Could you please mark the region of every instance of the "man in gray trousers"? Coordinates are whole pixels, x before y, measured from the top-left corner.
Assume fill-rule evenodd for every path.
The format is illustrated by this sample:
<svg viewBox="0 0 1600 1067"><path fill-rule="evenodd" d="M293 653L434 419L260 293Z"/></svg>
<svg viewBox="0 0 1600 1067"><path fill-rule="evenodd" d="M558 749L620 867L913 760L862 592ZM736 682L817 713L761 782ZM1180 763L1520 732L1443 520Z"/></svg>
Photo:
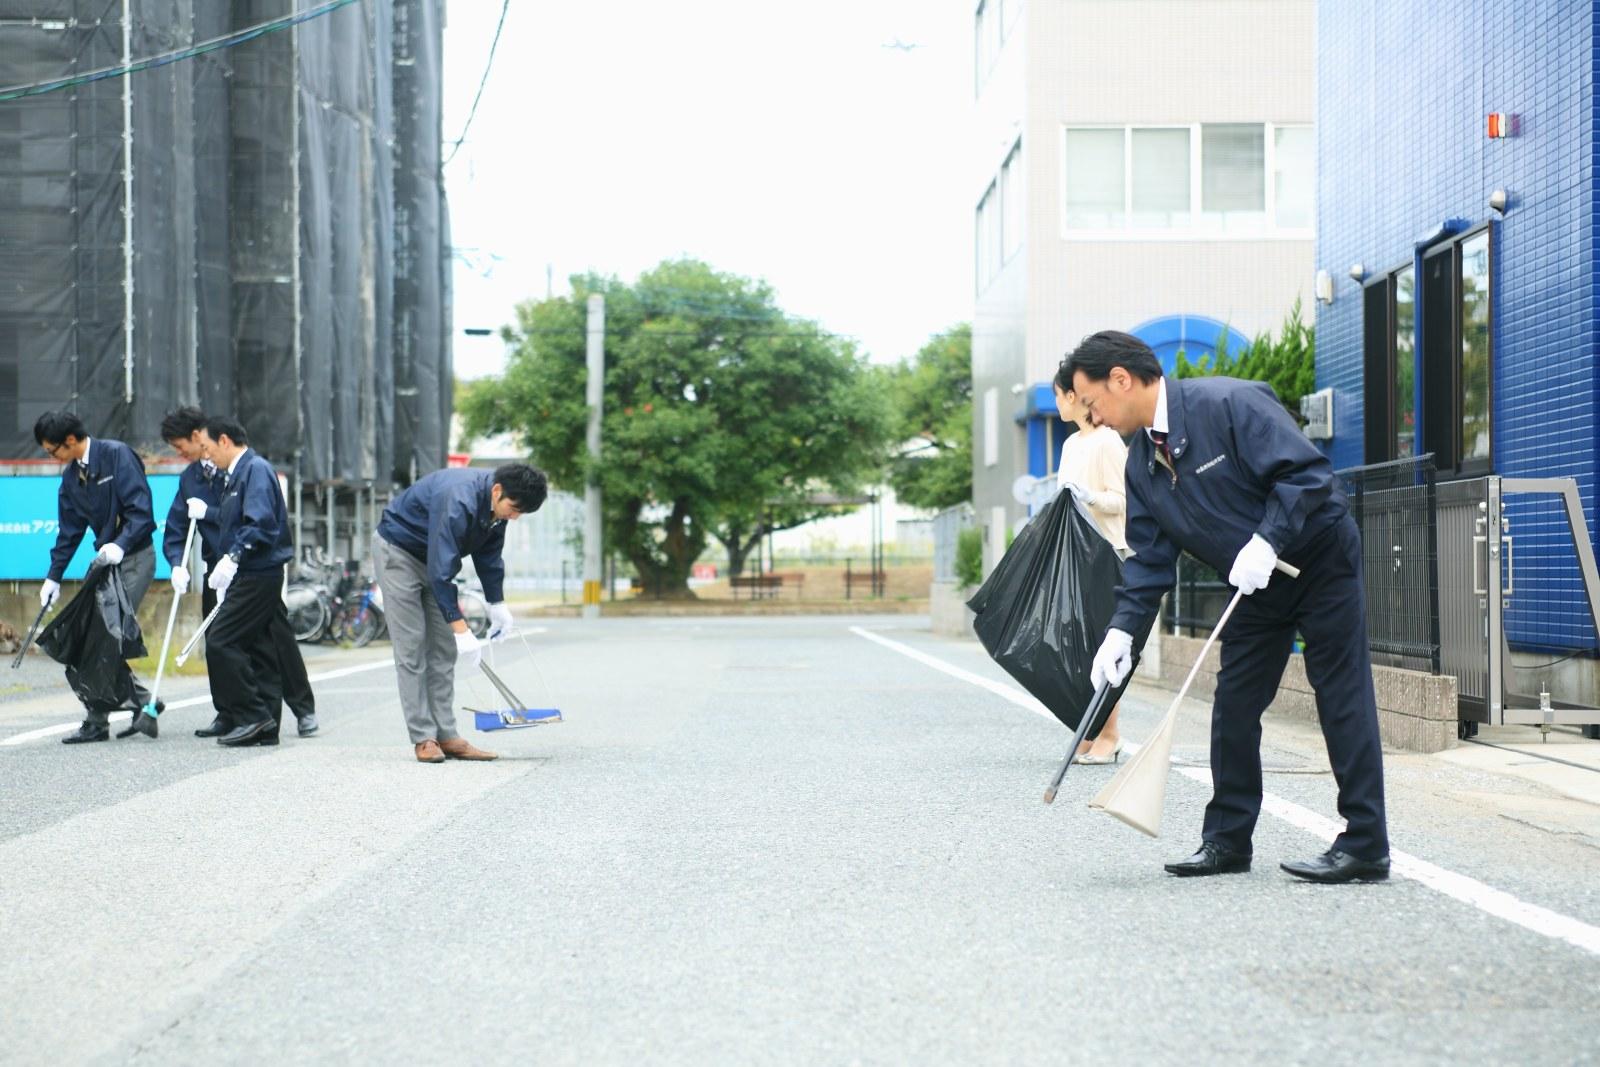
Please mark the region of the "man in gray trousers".
<svg viewBox="0 0 1600 1067"><path fill-rule="evenodd" d="M458 735L454 715L454 675L458 661L470 669L478 664L482 649L461 615L454 580L464 558L471 555L489 605L491 640L513 627L512 615L503 601L505 524L540 508L549 493L544 473L528 465L513 462L495 470L441 469L420 479L393 500L380 518L375 546L376 570L398 673L400 697L418 762L441 763L447 759L494 760L497 754L476 748Z"/></svg>

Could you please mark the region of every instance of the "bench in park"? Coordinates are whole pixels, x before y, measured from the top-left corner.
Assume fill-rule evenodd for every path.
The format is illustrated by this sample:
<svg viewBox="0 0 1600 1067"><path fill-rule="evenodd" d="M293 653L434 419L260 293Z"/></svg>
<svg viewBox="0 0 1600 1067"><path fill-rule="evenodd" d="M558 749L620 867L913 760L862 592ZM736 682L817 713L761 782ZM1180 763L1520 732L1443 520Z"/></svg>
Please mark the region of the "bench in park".
<svg viewBox="0 0 1600 1067"><path fill-rule="evenodd" d="M881 570L873 571L857 572L847 568L845 575L845 583L846 599L850 599L852 591L856 586L868 586L872 595L881 596L885 594L886 588L886 572Z"/></svg>
<svg viewBox="0 0 1600 1067"><path fill-rule="evenodd" d="M747 574L729 578L729 584L737 599L739 589L748 590L750 599L765 598L775 598L785 586L795 589L798 599L806 576L802 573L769 573L767 574Z"/></svg>

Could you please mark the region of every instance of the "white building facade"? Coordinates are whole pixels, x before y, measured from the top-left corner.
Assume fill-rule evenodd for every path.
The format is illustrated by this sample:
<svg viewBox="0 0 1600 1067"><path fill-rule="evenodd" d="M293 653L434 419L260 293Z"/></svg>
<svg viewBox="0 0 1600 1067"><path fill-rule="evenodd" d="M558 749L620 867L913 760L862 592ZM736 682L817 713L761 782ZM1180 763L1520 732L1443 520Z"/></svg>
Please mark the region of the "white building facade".
<svg viewBox="0 0 1600 1067"><path fill-rule="evenodd" d="M974 329L974 498L990 568L1004 550L1006 531L1025 515L1010 491L1017 476L1053 474L1067 428L1055 417L1050 382L1060 361L1082 337L1102 329L1127 330L1150 343L1170 372L1180 348L1191 360L1279 328L1298 298L1306 321L1313 319L1315 0L980 0L975 13L976 139L972 180L976 250Z"/></svg>

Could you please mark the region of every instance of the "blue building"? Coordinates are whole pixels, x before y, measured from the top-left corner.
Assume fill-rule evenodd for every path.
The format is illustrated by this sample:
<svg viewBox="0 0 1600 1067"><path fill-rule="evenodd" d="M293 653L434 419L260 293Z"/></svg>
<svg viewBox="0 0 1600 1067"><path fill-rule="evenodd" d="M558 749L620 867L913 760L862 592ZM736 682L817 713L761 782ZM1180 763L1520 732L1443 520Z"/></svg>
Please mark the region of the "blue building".
<svg viewBox="0 0 1600 1067"><path fill-rule="evenodd" d="M1336 469L1432 452L1442 480L1482 476L1576 479L1591 538L1597 526L1597 309L1596 69L1596 3L1571 0L1341 0L1319 5L1317 93L1317 385L1334 390L1333 437L1326 445ZM1506 511L1515 542L1516 596L1505 619L1513 649L1586 649L1597 640L1565 526L1552 520L1551 501L1512 498Z"/></svg>

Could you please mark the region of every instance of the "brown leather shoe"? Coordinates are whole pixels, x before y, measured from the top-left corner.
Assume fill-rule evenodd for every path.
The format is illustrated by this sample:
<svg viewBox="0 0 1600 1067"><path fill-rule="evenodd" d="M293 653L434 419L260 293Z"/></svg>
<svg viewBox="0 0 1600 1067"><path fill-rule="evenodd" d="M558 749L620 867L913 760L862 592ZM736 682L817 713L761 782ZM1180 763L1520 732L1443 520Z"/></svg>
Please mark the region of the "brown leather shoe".
<svg viewBox="0 0 1600 1067"><path fill-rule="evenodd" d="M439 747L446 758L470 761L491 761L498 758L498 754L476 748L464 739L460 738L454 738L439 742Z"/></svg>
<svg viewBox="0 0 1600 1067"><path fill-rule="evenodd" d="M436 764L445 762L446 758L439 745L436 741L430 739L416 745L415 749L416 757L419 762Z"/></svg>

